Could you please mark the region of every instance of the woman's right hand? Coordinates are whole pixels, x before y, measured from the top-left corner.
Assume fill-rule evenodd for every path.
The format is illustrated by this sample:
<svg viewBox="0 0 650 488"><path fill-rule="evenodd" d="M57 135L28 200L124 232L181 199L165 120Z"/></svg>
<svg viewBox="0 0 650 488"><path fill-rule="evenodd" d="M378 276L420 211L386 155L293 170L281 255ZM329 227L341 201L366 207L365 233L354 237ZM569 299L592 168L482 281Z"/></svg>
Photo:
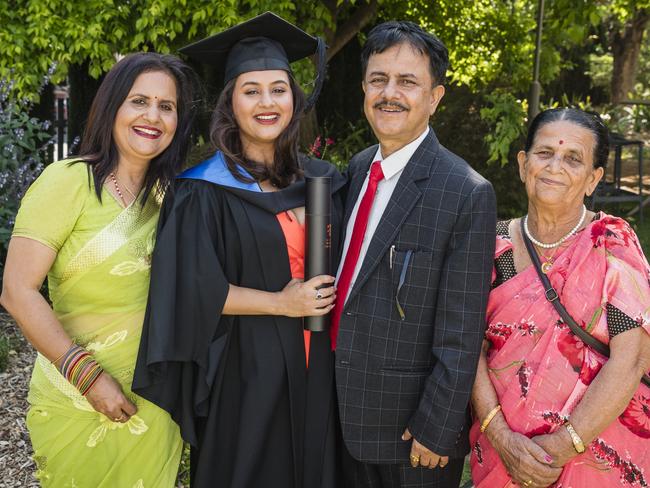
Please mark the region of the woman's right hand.
<svg viewBox="0 0 650 488"><path fill-rule="evenodd" d="M529 488L546 488L555 482L560 476L562 468L551 467L553 461L552 457L533 441L522 434L508 430L503 430L491 441L512 479L522 487Z"/></svg>
<svg viewBox="0 0 650 488"><path fill-rule="evenodd" d="M137 408L124 394L118 382L114 379L106 372L102 372L96 382L85 396L95 410L103 414L112 421L125 423L137 412Z"/></svg>
<svg viewBox="0 0 650 488"><path fill-rule="evenodd" d="M320 316L327 314L333 308L336 297L336 290L333 284L335 280L334 277L326 275L319 275L305 282L301 280L294 279L289 282L282 291L278 292L279 304L279 315L283 315L291 317Z"/></svg>

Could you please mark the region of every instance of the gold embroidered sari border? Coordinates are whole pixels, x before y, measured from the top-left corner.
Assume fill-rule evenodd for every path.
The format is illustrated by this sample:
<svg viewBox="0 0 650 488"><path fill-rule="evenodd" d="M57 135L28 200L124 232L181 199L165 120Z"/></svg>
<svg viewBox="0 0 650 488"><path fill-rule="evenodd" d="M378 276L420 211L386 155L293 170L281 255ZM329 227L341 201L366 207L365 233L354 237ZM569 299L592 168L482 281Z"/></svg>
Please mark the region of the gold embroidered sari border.
<svg viewBox="0 0 650 488"><path fill-rule="evenodd" d="M106 260L129 241L136 231L157 215L158 208L150 197L143 208L135 201L121 212L118 216L85 244L66 266L62 274L62 280L65 281L80 273L100 264Z"/></svg>

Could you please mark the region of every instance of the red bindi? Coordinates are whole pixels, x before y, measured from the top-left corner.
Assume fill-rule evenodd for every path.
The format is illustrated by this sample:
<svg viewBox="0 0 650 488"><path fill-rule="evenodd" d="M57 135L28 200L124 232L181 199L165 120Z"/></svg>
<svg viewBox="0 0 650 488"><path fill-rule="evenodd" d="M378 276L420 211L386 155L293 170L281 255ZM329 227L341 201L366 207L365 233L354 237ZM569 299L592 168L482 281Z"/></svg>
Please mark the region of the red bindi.
<svg viewBox="0 0 650 488"><path fill-rule="evenodd" d="M563 140L559 140L559 144L561 145L565 142Z"/></svg>

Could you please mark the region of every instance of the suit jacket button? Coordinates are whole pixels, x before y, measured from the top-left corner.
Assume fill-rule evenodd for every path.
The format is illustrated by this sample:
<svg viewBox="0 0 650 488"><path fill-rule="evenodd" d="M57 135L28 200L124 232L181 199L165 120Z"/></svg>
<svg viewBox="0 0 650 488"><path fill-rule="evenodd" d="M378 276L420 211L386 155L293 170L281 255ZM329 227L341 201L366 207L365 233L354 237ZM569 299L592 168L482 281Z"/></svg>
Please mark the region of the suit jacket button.
<svg viewBox="0 0 650 488"><path fill-rule="evenodd" d="M347 316L352 316L356 315L354 313L350 311L346 311L345 314Z"/></svg>
<svg viewBox="0 0 650 488"><path fill-rule="evenodd" d="M345 360L340 360L339 363L341 366L346 366L350 364L349 361Z"/></svg>

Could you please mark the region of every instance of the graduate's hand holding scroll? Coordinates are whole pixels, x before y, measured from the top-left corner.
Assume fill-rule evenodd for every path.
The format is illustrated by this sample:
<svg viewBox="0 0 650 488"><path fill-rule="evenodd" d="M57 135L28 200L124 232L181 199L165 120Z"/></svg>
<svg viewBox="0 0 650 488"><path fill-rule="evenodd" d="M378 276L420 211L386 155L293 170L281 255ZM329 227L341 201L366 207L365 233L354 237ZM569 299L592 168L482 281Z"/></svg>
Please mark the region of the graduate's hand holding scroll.
<svg viewBox="0 0 650 488"><path fill-rule="evenodd" d="M278 295L279 315L283 315L291 317L295 317L318 316L327 314L333 307L336 296L334 284L335 278L327 275L319 275L305 282L301 280L295 279L291 280Z"/></svg>
<svg viewBox="0 0 650 488"><path fill-rule="evenodd" d="M237 286L230 284L228 295L222 313L226 315L272 315L294 317L300 317L326 315L332 308L336 297L334 284L335 278L327 275L319 275L307 281L293 279L280 292L270 292Z"/></svg>

